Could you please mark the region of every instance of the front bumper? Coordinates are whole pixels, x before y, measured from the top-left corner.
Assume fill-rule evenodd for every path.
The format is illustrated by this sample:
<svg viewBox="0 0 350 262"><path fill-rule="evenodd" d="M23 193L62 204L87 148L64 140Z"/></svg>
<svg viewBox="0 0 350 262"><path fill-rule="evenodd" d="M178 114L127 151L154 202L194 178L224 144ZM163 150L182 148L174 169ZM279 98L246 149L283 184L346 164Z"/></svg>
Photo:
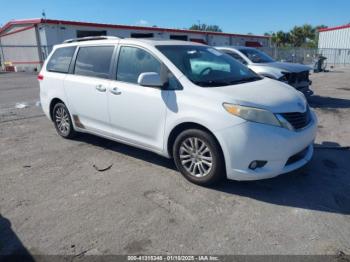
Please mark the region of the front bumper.
<svg viewBox="0 0 350 262"><path fill-rule="evenodd" d="M312 82L310 79L309 81L305 81L296 83L292 85L294 88L308 96L312 95L313 93L311 89L310 88L311 84L312 86Z"/></svg>
<svg viewBox="0 0 350 262"><path fill-rule="evenodd" d="M308 126L299 131L290 131L284 128L276 127L257 123L247 122L214 133L218 139L223 151L226 165L227 178L235 180L256 180L269 178L298 169L307 163L311 158L313 154L313 144L316 134L317 120L315 115L312 111L312 120ZM255 160L267 161L266 165L260 168L253 170L248 167L250 163ZM292 156L305 149L303 156L295 161L288 161Z"/></svg>
<svg viewBox="0 0 350 262"><path fill-rule="evenodd" d="M297 90L305 94L305 95L309 95L313 94L312 90L310 88L311 84L312 86L312 81L310 80L306 80L308 81L303 81L292 83L287 82L289 81L280 81L292 86L293 87Z"/></svg>

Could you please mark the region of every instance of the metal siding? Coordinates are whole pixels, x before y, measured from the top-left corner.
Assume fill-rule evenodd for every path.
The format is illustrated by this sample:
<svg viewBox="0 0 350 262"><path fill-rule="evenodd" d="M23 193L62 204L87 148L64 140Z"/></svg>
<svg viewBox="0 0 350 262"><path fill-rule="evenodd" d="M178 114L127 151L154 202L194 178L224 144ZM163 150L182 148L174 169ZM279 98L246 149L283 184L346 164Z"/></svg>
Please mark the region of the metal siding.
<svg viewBox="0 0 350 262"><path fill-rule="evenodd" d="M232 37L232 45L237 46L244 46L246 41L246 39L242 37Z"/></svg>
<svg viewBox="0 0 350 262"><path fill-rule="evenodd" d="M214 46L226 46L230 44L230 42L229 37L225 36L215 35L209 35L209 43L207 44Z"/></svg>
<svg viewBox="0 0 350 262"><path fill-rule="evenodd" d="M346 49L350 49L350 28L346 28L342 29L327 31L323 31L319 32L319 42L318 47L321 48L333 48Z"/></svg>
<svg viewBox="0 0 350 262"><path fill-rule="evenodd" d="M2 45L37 45L35 34L35 29L33 28L27 30L12 34L3 36L1 37L1 41Z"/></svg>
<svg viewBox="0 0 350 262"><path fill-rule="evenodd" d="M15 66L16 66L19 71L26 70L34 70L35 68L39 69L39 64L33 62L40 62L40 58L39 58L36 38L35 31L35 27L30 29L13 34L7 35L1 37L1 43L3 47L4 58L4 62L11 62ZM16 30L21 29L17 27Z"/></svg>
<svg viewBox="0 0 350 262"><path fill-rule="evenodd" d="M96 27L65 25L58 26L56 25L41 24L39 27L40 31L45 30L46 40L47 45L50 46L60 43L67 39L76 38L76 30L86 30L97 31L106 30L108 35L116 36L125 38L129 38L132 33L150 33L150 30L116 29L110 28ZM244 45L246 41L256 41L262 43L263 46L268 46L268 39L260 38L254 38L254 36L249 37L233 36L209 35L208 40L206 34L183 33L169 32L164 32L160 30L158 31L160 32L154 31L151 32L154 33L154 38L163 39L169 39L171 35L187 35L189 40L192 38L197 39L201 39L205 41L210 45L230 45L230 37L232 45Z"/></svg>

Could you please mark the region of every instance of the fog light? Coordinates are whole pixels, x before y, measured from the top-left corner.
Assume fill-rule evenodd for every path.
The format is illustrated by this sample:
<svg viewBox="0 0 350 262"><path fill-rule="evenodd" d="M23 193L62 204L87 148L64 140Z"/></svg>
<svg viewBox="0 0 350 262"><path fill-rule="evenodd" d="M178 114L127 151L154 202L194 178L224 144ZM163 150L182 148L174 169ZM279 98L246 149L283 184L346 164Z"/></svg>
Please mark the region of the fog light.
<svg viewBox="0 0 350 262"><path fill-rule="evenodd" d="M266 165L267 161L255 160L256 161L252 161L249 165L249 169L255 170L256 168L260 168Z"/></svg>

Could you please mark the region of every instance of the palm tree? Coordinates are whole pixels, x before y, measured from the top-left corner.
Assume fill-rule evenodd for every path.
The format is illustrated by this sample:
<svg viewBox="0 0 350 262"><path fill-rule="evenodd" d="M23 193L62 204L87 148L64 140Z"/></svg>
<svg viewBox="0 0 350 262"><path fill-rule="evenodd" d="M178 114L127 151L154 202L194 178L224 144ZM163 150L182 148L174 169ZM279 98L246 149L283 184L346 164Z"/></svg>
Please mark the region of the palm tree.
<svg viewBox="0 0 350 262"><path fill-rule="evenodd" d="M302 27L303 33L305 37L306 38L313 39L315 38L315 34L316 30L315 28L308 24L304 24Z"/></svg>
<svg viewBox="0 0 350 262"><path fill-rule="evenodd" d="M296 47L300 47L305 43L306 37L304 36L304 32L303 27L298 26L294 26L294 27L290 32L291 44Z"/></svg>
<svg viewBox="0 0 350 262"><path fill-rule="evenodd" d="M265 33L265 35L270 35L272 43L277 47L291 46L296 47L308 47L313 48L317 47L318 43L318 33L319 29L328 27L324 25L321 25L314 27L308 24L305 24L301 26L296 26L289 32L278 31L273 33Z"/></svg>
<svg viewBox="0 0 350 262"><path fill-rule="evenodd" d="M282 31L278 31L278 32L272 34L271 41L276 45L274 46L279 47L286 46L289 42L289 33L286 33Z"/></svg>

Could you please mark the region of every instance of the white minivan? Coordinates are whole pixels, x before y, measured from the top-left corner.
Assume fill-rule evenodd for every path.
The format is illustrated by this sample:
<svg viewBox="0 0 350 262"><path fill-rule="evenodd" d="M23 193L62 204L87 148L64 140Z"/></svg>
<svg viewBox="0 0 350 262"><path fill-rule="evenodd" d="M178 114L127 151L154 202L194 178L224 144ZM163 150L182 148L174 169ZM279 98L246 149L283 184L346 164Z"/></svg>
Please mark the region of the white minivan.
<svg viewBox="0 0 350 262"><path fill-rule="evenodd" d="M312 158L317 122L315 114L309 107L303 94L287 84L257 75L245 66L228 55L208 46L190 42L135 39L122 39L110 37L93 37L90 38L70 40L53 48L39 75L41 104L45 113L53 122L59 135L65 138L72 138L78 132L90 133L157 153L168 158L173 158L178 169L189 180L200 185L208 185L224 177L235 180L253 180L269 178L297 169L307 163Z"/></svg>

